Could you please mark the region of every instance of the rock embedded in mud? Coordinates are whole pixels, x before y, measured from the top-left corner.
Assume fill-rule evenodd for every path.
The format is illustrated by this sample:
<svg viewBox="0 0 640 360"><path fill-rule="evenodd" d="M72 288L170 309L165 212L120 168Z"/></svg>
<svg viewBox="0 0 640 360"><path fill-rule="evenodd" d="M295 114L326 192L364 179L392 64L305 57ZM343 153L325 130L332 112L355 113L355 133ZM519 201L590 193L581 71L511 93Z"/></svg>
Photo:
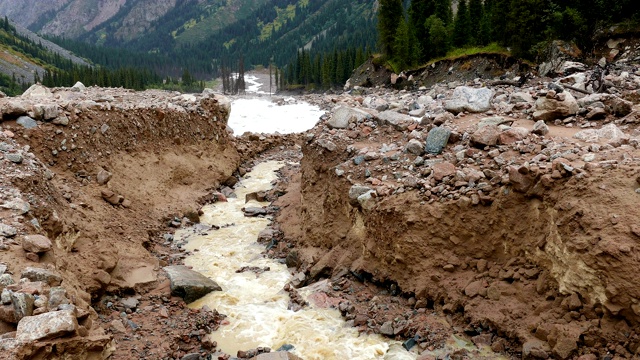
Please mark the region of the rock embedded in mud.
<svg viewBox="0 0 640 360"><path fill-rule="evenodd" d="M190 303L213 291L222 291L222 288L212 280L205 276L184 266L178 266L169 266L163 268L167 274L170 280L170 284L171 294L183 298L188 303Z"/></svg>
<svg viewBox="0 0 640 360"><path fill-rule="evenodd" d="M73 334L75 333L78 326L77 319L72 311L67 310L63 311L58 311L50 312L35 316L24 317L18 324L17 328L16 339L22 342L30 342L47 339L51 339Z"/></svg>
<svg viewBox="0 0 640 360"><path fill-rule="evenodd" d="M105 189L101 190L101 195L104 200L110 204L116 206L114 205L119 205L123 200L124 202L124 197L113 192L112 190L108 189Z"/></svg>
<svg viewBox="0 0 640 360"><path fill-rule="evenodd" d="M62 277L54 272L45 269L39 268L28 267L23 270L21 274L21 278L25 278L33 282L41 281L46 283L50 286L56 287L60 285L62 281Z"/></svg>
<svg viewBox="0 0 640 360"><path fill-rule="evenodd" d="M354 206L358 205L358 198L364 194L368 192L372 191L372 189L366 186L358 185L354 185L350 188L349 192L348 197L349 195L350 204Z"/></svg>
<svg viewBox="0 0 640 360"><path fill-rule="evenodd" d="M20 125L26 129L31 129L37 127L38 125L36 121L30 117L26 116L22 116L18 118L17 123L19 125Z"/></svg>
<svg viewBox="0 0 640 360"><path fill-rule="evenodd" d="M22 246L25 251L38 254L39 253L43 253L48 251L52 249L52 244L51 240L44 236L40 235L28 235L23 238Z"/></svg>
<svg viewBox="0 0 640 360"><path fill-rule="evenodd" d="M97 174L96 178L99 185L105 185L110 181L112 177L112 173L109 172L101 168L100 168Z"/></svg>
<svg viewBox="0 0 640 360"><path fill-rule="evenodd" d="M460 86L455 89L451 99L445 103L445 109L453 114L457 114L466 111L473 113L479 113L491 110L491 101L495 93L493 90L486 88L473 88L464 86Z"/></svg>

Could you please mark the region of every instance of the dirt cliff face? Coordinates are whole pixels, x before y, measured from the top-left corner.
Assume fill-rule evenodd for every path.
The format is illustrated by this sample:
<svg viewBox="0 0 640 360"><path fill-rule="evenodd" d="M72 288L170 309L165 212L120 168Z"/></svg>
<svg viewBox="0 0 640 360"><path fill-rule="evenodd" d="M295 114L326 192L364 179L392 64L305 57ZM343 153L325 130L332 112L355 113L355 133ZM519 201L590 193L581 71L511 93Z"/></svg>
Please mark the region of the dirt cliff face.
<svg viewBox="0 0 640 360"><path fill-rule="evenodd" d="M500 110L478 115L464 112L454 116L443 111L436 99L433 107L440 115L427 115L419 123L386 120L387 112L373 111L374 107L394 108L397 113L410 112L418 98L432 95L397 92L387 98L371 89L352 97L345 95L322 99L322 103L356 108L342 125L336 109L308 135L303 150L299 184L291 188L279 218L288 239L297 245L307 281L328 277L335 279L350 273L404 293L415 309L434 309L447 315L470 336L491 333L488 344L496 351L508 351L513 357L566 359L588 354L605 355L613 351L622 358L637 356L640 288L634 274L640 266L637 244L640 238L638 199L640 180L638 141L633 137L589 144L578 139L578 129L564 127L561 120L539 132L531 129L534 123L517 115L518 109L510 108L510 126L489 125L490 121L505 121ZM449 144L441 154L424 154L426 133L442 127L452 130ZM370 319L362 331L373 331L388 321L403 328L396 320L366 311L351 315ZM603 123L625 125L627 118L608 117ZM492 145L479 137L492 133L500 139ZM628 134L639 135L635 122L623 127ZM575 125L586 128L604 125L592 122ZM402 339L414 337L415 333L399 333ZM512 138L515 132L529 133L523 137Z"/></svg>
<svg viewBox="0 0 640 360"><path fill-rule="evenodd" d="M159 91L136 92L120 89L48 89L36 86L35 93L17 98L0 99L2 113L3 169L15 169L3 174L3 203L28 204L28 210L12 213L4 209L2 223L16 228L16 234L3 238L0 259L15 282L26 266L48 269L60 276L69 301L91 320L82 322L79 336L27 344L13 343L10 337L1 345L12 358L30 358L36 354L53 358L65 353L73 358L107 356L115 350L111 345L111 337L99 323L93 307L104 293L123 294L152 289L157 285L159 266L173 262L172 254L155 245L161 238L159 219L180 217L197 211L197 200L233 173L241 159L225 127L230 109L228 102L212 95L188 95ZM52 249L39 255L26 252L22 239L29 234L43 234L53 242ZM34 127L27 129L18 123L19 116L30 116ZM16 325L3 320L0 324L4 334ZM18 154L23 158L21 163L10 163ZM11 289L16 292L27 291L23 286Z"/></svg>

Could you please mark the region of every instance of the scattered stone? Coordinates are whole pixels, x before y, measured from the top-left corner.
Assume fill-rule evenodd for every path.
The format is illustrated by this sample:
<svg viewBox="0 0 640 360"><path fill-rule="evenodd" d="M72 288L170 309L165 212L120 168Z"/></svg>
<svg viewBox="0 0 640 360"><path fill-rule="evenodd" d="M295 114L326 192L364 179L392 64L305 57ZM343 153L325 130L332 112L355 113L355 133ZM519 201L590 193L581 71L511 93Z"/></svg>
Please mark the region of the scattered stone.
<svg viewBox="0 0 640 360"><path fill-rule="evenodd" d="M33 282L42 281L53 287L60 285L62 281L62 277L54 272L42 268L26 267L22 272L20 278L24 278L28 279Z"/></svg>
<svg viewBox="0 0 640 360"><path fill-rule="evenodd" d="M101 190L101 195L104 200L110 204L116 206L114 205L119 205L123 200L124 202L124 197L113 192L112 190L108 189L105 189Z"/></svg>
<svg viewBox="0 0 640 360"><path fill-rule="evenodd" d="M350 123L356 123L364 120L371 117L371 115L359 109L342 106L336 108L333 114L327 124L330 128L343 129L347 129Z"/></svg>
<svg viewBox="0 0 640 360"><path fill-rule="evenodd" d="M426 145L425 149L427 153L434 154L439 154L443 151L447 144L451 135L451 130L443 127L436 127L431 130L427 136Z"/></svg>
<svg viewBox="0 0 640 360"><path fill-rule="evenodd" d="M33 119L27 116L22 116L18 118L17 123L26 129L30 129L34 128L38 126L37 122Z"/></svg>
<svg viewBox="0 0 640 360"><path fill-rule="evenodd" d="M10 274L5 274L7 273L0 275L0 287L5 287L14 284L15 282Z"/></svg>
<svg viewBox="0 0 640 360"><path fill-rule="evenodd" d="M388 336L392 336L394 335L393 322L389 321L387 321L381 325L379 330L381 334Z"/></svg>
<svg viewBox="0 0 640 360"><path fill-rule="evenodd" d="M493 125L498 126L504 124L512 123L514 120L510 119L506 119L502 117L490 117L488 118L484 118L480 120L478 124L478 128L482 128L486 126Z"/></svg>
<svg viewBox="0 0 640 360"><path fill-rule="evenodd" d="M607 112L602 108L595 108L589 112L585 117L588 120L599 120L607 117Z"/></svg>
<svg viewBox="0 0 640 360"><path fill-rule="evenodd" d="M30 342L47 339L51 339L74 334L78 328L78 324L75 316L72 311L54 311L35 316L29 316L20 320L17 327L16 340L23 342Z"/></svg>
<svg viewBox="0 0 640 360"><path fill-rule="evenodd" d="M476 113L486 112L491 110L491 100L495 94L493 90L486 88L479 88L479 89L462 86L455 89L451 99L445 103L445 110L455 114L465 111Z"/></svg>
<svg viewBox="0 0 640 360"><path fill-rule="evenodd" d="M1 223L0 224L0 236L8 238L11 238L17 235L17 229L12 226Z"/></svg>
<svg viewBox="0 0 640 360"><path fill-rule="evenodd" d="M425 150L424 146L420 141L416 139L413 139L409 141L405 147L405 150L410 153L416 155L420 156L420 155L424 154Z"/></svg>
<svg viewBox="0 0 640 360"><path fill-rule="evenodd" d="M483 147L488 146L493 146L497 144L499 136L501 131L497 125L487 125L479 129L474 132L471 137L471 141L474 145Z"/></svg>
<svg viewBox="0 0 640 360"><path fill-rule="evenodd" d="M170 286L172 295L182 297L188 304L213 291L222 291L222 288L212 280L205 276L184 266L169 266L163 268L167 274L170 280Z"/></svg>
<svg viewBox="0 0 640 360"><path fill-rule="evenodd" d="M407 129L409 125L415 123L415 122L410 116L402 114L392 110L387 110L379 113L377 117L382 125L387 125L392 126L398 130L403 131Z"/></svg>
<svg viewBox="0 0 640 360"><path fill-rule="evenodd" d="M97 174L97 176L96 178L99 185L105 185L110 181L112 177L112 173L109 172L101 168L100 168Z"/></svg>
<svg viewBox="0 0 640 360"><path fill-rule="evenodd" d="M26 98L43 98L50 97L52 96L52 92L46 87L42 85L38 84L35 84L30 87L23 93L21 97Z"/></svg>
<svg viewBox="0 0 640 360"><path fill-rule="evenodd" d="M571 93L567 92L563 92L564 96L564 100L560 100L560 98L555 97L551 98L543 96L539 97L535 104L533 117L537 120L552 121L558 119L562 119L571 116L576 115L579 109L578 103Z"/></svg>
<svg viewBox="0 0 640 360"><path fill-rule="evenodd" d="M14 310L15 319L16 323L25 317L29 317L33 314L34 308L35 297L33 295L25 293L19 293L13 292L9 295L11 296L11 300Z"/></svg>
<svg viewBox="0 0 640 360"><path fill-rule="evenodd" d="M455 175L456 171L455 165L451 163L447 162L443 162L441 163L437 163L432 166L433 170L433 176L436 181L442 181L444 177Z"/></svg>
<svg viewBox="0 0 640 360"><path fill-rule="evenodd" d="M40 235L28 235L24 237L22 245L24 250L28 252L37 253L35 254L46 252L52 249L52 244L51 240L44 236Z"/></svg>
<svg viewBox="0 0 640 360"><path fill-rule="evenodd" d="M548 134L549 132L549 128L545 122L544 120L540 120L535 123L533 128L532 133L543 136Z"/></svg>

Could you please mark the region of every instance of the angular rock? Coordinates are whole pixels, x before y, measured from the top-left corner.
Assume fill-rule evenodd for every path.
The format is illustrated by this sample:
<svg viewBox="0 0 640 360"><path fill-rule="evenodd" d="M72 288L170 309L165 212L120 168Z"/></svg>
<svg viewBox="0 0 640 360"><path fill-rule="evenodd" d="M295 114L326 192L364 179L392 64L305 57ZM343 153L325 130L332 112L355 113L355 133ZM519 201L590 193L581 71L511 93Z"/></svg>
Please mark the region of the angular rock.
<svg viewBox="0 0 640 360"><path fill-rule="evenodd" d="M478 89L464 86L460 86L455 89L451 99L445 103L445 110L455 114L465 111L476 113L485 112L491 110L491 101L495 93L493 90L486 88L480 88Z"/></svg>
<svg viewBox="0 0 640 360"><path fill-rule="evenodd" d="M581 140L587 142L597 142L603 139L614 141L624 139L628 137L613 123L604 126L600 129L591 129L583 130L577 133L572 136L576 139Z"/></svg>
<svg viewBox="0 0 640 360"><path fill-rule="evenodd" d="M33 315L35 298L33 295L24 293L17 293L13 292L10 294L15 316L16 323L18 322L23 318Z"/></svg>
<svg viewBox="0 0 640 360"><path fill-rule="evenodd" d="M68 117L64 114L57 117L50 122L53 124L62 126L66 126L68 125L70 121Z"/></svg>
<svg viewBox="0 0 640 360"><path fill-rule="evenodd" d="M46 87L42 85L38 84L34 84L23 93L21 97L26 98L41 98L50 97L52 96L52 92Z"/></svg>
<svg viewBox="0 0 640 360"><path fill-rule="evenodd" d="M387 321L381 325L379 330L381 334L389 336L393 336L394 335L393 324L391 321Z"/></svg>
<svg viewBox="0 0 640 360"><path fill-rule="evenodd" d="M565 117L576 115L579 109L578 103L571 93L565 91L560 95L564 94L564 99L560 98L539 97L535 104L534 112L533 116L535 120L554 121L552 120L567 118Z"/></svg>
<svg viewBox="0 0 640 360"><path fill-rule="evenodd" d="M24 317L18 324L17 328L16 339L22 342L30 342L47 339L51 339L73 334L75 333L78 326L77 320L73 311L64 310L66 311L58 311L50 312L35 316Z"/></svg>
<svg viewBox="0 0 640 360"><path fill-rule="evenodd" d="M72 89L75 89L81 91L86 89L86 87L82 82L78 81L72 87Z"/></svg>
<svg viewBox="0 0 640 360"><path fill-rule="evenodd" d="M372 189L368 187L360 185L353 185L350 189L348 194L350 202L354 206L358 204L358 198L362 195L368 192L372 191Z"/></svg>
<svg viewBox="0 0 640 360"><path fill-rule="evenodd" d="M101 195L103 199L107 202L112 205L119 205L124 199L123 197L115 193L109 189L104 189L102 190L101 191Z"/></svg>
<svg viewBox="0 0 640 360"><path fill-rule="evenodd" d="M497 125L487 125L477 130L473 133L471 137L471 141L474 145L478 146L492 146L496 145L501 131Z"/></svg>
<svg viewBox="0 0 640 360"><path fill-rule="evenodd" d="M630 114L633 110L633 103L630 101L622 99L615 97L609 101L609 105L613 114L617 116L622 117Z"/></svg>
<svg viewBox="0 0 640 360"><path fill-rule="evenodd" d="M510 95L510 103L533 103L534 101L533 97L528 93L522 92L517 92Z"/></svg>
<svg viewBox="0 0 640 360"><path fill-rule="evenodd" d="M17 164L21 164L23 161L24 160L22 155L18 153L9 153L4 155L5 158L13 163Z"/></svg>
<svg viewBox="0 0 640 360"><path fill-rule="evenodd" d="M348 128L350 122L356 123L364 120L371 117L371 115L364 111L356 108L352 108L344 106L339 106L334 112L327 124L330 128L343 129Z"/></svg>
<svg viewBox="0 0 640 360"><path fill-rule="evenodd" d="M473 298L473 297L477 296L484 287L483 282L481 281L474 281L465 287L464 291L466 295Z"/></svg>
<svg viewBox="0 0 640 360"><path fill-rule="evenodd" d="M509 177L509 181L515 191L519 192L524 193L528 192L535 184L535 177L524 167L517 168L514 166L510 166L508 169Z"/></svg>
<svg viewBox="0 0 640 360"><path fill-rule="evenodd" d="M222 288L212 280L205 276L184 266L169 266L163 268L167 274L170 280L170 287L172 295L181 297L188 303L192 302L213 291L222 291Z"/></svg>
<svg viewBox="0 0 640 360"><path fill-rule="evenodd" d="M27 116L22 116L18 118L17 123L19 125L20 125L26 129L31 129L37 127L37 122L33 119Z"/></svg>
<svg viewBox="0 0 640 360"><path fill-rule="evenodd" d="M595 108L585 115L586 120L597 120L601 119L606 118L607 114L607 112L602 108Z"/></svg>
<svg viewBox="0 0 640 360"><path fill-rule="evenodd" d="M505 145L512 144L516 142L521 141L526 138L529 134L529 130L525 128L519 127L515 127L506 130L500 133L498 139L498 143Z"/></svg>
<svg viewBox="0 0 640 360"><path fill-rule="evenodd" d="M22 272L20 277L28 279L33 282L42 281L53 287L60 285L62 281L62 277L54 272L42 268L26 267Z"/></svg>
<svg viewBox="0 0 640 360"><path fill-rule="evenodd" d="M550 347L547 343L537 339L530 339L523 344L522 354L523 356L522 358L526 360L531 359L546 359L550 357L547 353L551 351Z"/></svg>
<svg viewBox="0 0 640 360"><path fill-rule="evenodd" d="M1 288L14 284L15 282L10 274L3 274L1 275L0 276L0 288Z"/></svg>
<svg viewBox="0 0 640 360"><path fill-rule="evenodd" d="M335 151L337 149L337 145L331 141L326 139L319 139L317 142L318 145L323 148L331 152Z"/></svg>
<svg viewBox="0 0 640 360"><path fill-rule="evenodd" d="M48 305L50 309L56 309L60 305L69 304L69 300L67 298L67 294L65 289L61 287L51 287L49 294L49 298Z"/></svg>
<svg viewBox="0 0 640 360"><path fill-rule="evenodd" d="M535 123L533 128L532 133L544 136L548 134L549 132L549 128L543 120L540 120Z"/></svg>
<svg viewBox="0 0 640 360"><path fill-rule="evenodd" d="M375 191L371 190L359 196L358 195L357 201L363 209L368 210L372 209L375 205L374 194L375 196Z"/></svg>
<svg viewBox="0 0 640 360"><path fill-rule="evenodd" d="M441 162L443 163L438 163L433 165L432 167L433 171L433 176L436 181L441 181L445 177L454 175L456 172L455 164L454 166L452 163L446 162Z"/></svg>
<svg viewBox="0 0 640 360"><path fill-rule="evenodd" d="M427 153L434 154L439 154L443 151L447 144L451 135L451 130L443 127L437 127L432 129L429 133L427 137L425 149Z"/></svg>
<svg viewBox="0 0 640 360"><path fill-rule="evenodd" d="M0 236L9 238L13 237L17 235L17 231L16 228L12 227L12 226L1 223L0 224Z"/></svg>
<svg viewBox="0 0 640 360"><path fill-rule="evenodd" d="M410 153L416 155L421 156L424 152L424 146L420 141L416 139L413 139L409 141L405 147L405 150Z"/></svg>
<svg viewBox="0 0 640 360"><path fill-rule="evenodd" d="M105 185L110 181L112 177L112 173L109 172L101 168L100 168L97 174L97 176L96 178L99 185Z"/></svg>
<svg viewBox="0 0 640 360"><path fill-rule="evenodd" d="M392 110L388 110L382 112L378 114L377 118L382 125L387 125L392 126L396 129L400 131L406 130L409 126L415 122L410 116L402 114Z"/></svg>
<svg viewBox="0 0 640 360"><path fill-rule="evenodd" d="M52 249L52 244L51 240L44 236L40 235L28 235L23 238L22 246L24 250L28 252L37 253L41 253L46 252Z"/></svg>
<svg viewBox="0 0 640 360"><path fill-rule="evenodd" d="M488 118L484 118L480 120L478 124L478 128L481 128L490 125L494 125L498 126L504 124L511 123L515 120L510 119L506 119L502 117L490 117Z"/></svg>

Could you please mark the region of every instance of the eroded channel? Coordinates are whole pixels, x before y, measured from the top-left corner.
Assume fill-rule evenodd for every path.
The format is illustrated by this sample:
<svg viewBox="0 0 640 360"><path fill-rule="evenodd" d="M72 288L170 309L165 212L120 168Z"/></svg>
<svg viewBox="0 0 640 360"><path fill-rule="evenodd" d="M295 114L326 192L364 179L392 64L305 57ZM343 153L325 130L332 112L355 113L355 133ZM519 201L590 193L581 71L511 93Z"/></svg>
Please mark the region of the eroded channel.
<svg viewBox="0 0 640 360"><path fill-rule="evenodd" d="M245 194L268 190L276 176L276 172L284 163L271 161L257 165L236 187L237 198L231 198L225 203L218 203L205 207L200 221L204 224L221 228L206 235L193 235L188 238L187 250L199 249L184 262L214 280L224 289L220 292L214 292L191 304L190 307L199 308L205 305L227 315L229 324L210 335L218 344L218 348L230 354L236 354L238 350L245 350L262 346L277 349L286 344L295 346L292 352L306 360L321 359L415 359L415 355L407 352L397 343L387 341L379 335L360 335L356 329L347 326L337 310L318 308L312 305L296 312L288 309L289 297L283 288L292 276L284 264L261 255L265 247L256 242L258 235L270 222L269 218L244 217L242 207L267 205L253 200L245 204ZM245 266L270 269L258 275L251 272L237 273L236 271ZM314 290L302 288L299 292L304 296L309 296Z"/></svg>

